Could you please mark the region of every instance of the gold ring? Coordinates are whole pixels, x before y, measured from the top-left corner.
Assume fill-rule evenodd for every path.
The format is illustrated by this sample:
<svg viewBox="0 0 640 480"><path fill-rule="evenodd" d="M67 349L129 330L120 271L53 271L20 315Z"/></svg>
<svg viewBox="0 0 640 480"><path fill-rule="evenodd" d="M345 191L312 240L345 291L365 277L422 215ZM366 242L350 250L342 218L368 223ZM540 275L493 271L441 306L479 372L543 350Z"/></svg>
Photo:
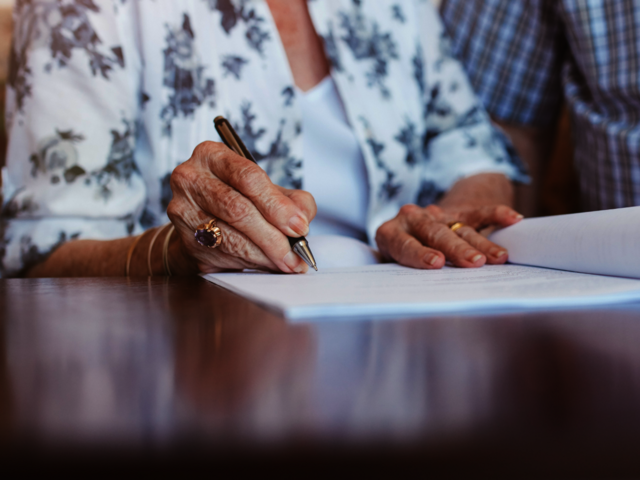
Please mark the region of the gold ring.
<svg viewBox="0 0 640 480"><path fill-rule="evenodd" d="M454 232L455 232L466 225L460 222L456 222L451 225L450 226L451 231Z"/></svg>
<svg viewBox="0 0 640 480"><path fill-rule="evenodd" d="M222 233L220 229L217 225L217 220L214 218L207 223L199 225L195 231L195 237L197 242L206 247L214 249L220 246L222 242Z"/></svg>

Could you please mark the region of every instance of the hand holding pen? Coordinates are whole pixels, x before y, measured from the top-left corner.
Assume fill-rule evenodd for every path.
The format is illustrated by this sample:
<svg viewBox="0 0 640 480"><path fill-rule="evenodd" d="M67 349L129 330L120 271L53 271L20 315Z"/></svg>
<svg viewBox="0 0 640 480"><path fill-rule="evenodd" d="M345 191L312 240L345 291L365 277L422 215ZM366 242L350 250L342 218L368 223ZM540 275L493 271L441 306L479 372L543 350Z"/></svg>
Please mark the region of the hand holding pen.
<svg viewBox="0 0 640 480"><path fill-rule="evenodd" d="M225 144L229 148L239 155L251 161L257 165L257 163L250 151L246 147L239 136L235 131L230 123L223 116L219 116L214 119L215 128ZM315 259L310 249L308 242L304 236L289 236L288 240L293 252L295 252L308 266L318 270Z"/></svg>
<svg viewBox="0 0 640 480"><path fill-rule="evenodd" d="M209 273L251 268L288 273L304 273L310 268L292 249L287 237L301 237L308 233L309 224L316 214L316 206L313 197L307 192L282 188L273 184L263 169L249 160L235 153L223 144L214 142L204 142L196 147L190 159L176 168L171 177L171 186L173 193L167 212L176 230L172 239L180 240L171 255L173 271L184 274L200 272ZM222 234L221 243L215 248L204 247L193 234L203 224L209 224L215 220ZM162 250L161 238L156 250Z"/></svg>

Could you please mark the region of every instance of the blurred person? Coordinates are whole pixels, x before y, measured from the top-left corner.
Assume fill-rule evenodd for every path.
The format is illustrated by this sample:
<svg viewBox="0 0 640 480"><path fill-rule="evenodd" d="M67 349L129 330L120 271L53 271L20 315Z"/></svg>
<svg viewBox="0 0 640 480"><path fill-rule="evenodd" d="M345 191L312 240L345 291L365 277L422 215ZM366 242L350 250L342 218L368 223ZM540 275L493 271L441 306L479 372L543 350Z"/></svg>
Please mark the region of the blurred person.
<svg viewBox="0 0 640 480"><path fill-rule="evenodd" d="M447 260L463 268L507 261L507 252L476 232L483 227L511 225L523 217L512 209L512 180L526 180L522 164L490 121L471 90L461 66L452 56L440 19L430 2L414 0L191 0L180 2L165 0L37 0L17 2L7 112L9 141L7 165L3 173L3 275L72 276L191 274L253 268L291 273L307 271L307 267L292 251L285 236L298 236L310 233L333 233L375 242L385 258L416 268L441 268ZM212 118L224 113L260 164L259 168L218 143L206 141L213 135ZM215 219L222 232L222 245L212 250L193 239L197 226ZM454 232L448 227L455 222L467 224Z"/></svg>
<svg viewBox="0 0 640 480"><path fill-rule="evenodd" d="M582 210L602 210L640 205L640 3L635 0L588 1L584 0L443 0L441 7L442 18L452 38L453 50L465 66L473 85L491 116L510 136L523 156L541 159L548 155L561 105L566 102L571 115L575 164L579 178Z"/></svg>

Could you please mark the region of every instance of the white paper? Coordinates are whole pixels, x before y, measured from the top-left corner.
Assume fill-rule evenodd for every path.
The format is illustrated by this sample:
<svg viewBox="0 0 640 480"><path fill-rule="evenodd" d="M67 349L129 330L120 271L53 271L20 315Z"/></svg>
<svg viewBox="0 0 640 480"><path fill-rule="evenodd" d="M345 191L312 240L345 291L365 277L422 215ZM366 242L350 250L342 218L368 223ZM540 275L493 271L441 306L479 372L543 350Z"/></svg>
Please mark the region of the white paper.
<svg viewBox="0 0 640 480"><path fill-rule="evenodd" d="M510 263L539 266L580 272L627 277L640 278L640 207L629 208L531 219L525 219L517 224L494 233L490 238L494 242L508 249Z"/></svg>
<svg viewBox="0 0 640 480"><path fill-rule="evenodd" d="M448 312L459 312L513 307L529 309L597 305L625 301L640 300L640 280L590 275L517 265L486 266L479 269L446 268L432 271L412 269L393 264L341 268L329 268L303 275L277 275L265 273L230 273L205 275L206 279L279 312L291 320L330 318L335 317L392 315L396 316L419 315Z"/></svg>

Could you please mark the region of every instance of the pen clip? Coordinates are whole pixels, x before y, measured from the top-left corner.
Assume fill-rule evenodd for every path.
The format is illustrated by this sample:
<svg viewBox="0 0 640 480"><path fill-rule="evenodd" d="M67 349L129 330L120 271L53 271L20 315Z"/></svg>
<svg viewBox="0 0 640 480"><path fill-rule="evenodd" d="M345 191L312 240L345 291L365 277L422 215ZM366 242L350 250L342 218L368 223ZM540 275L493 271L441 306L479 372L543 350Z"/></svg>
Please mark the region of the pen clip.
<svg viewBox="0 0 640 480"><path fill-rule="evenodd" d="M219 116L214 119L215 128L225 145L236 153L256 163L257 163L254 157L244 144L228 120L222 116Z"/></svg>

